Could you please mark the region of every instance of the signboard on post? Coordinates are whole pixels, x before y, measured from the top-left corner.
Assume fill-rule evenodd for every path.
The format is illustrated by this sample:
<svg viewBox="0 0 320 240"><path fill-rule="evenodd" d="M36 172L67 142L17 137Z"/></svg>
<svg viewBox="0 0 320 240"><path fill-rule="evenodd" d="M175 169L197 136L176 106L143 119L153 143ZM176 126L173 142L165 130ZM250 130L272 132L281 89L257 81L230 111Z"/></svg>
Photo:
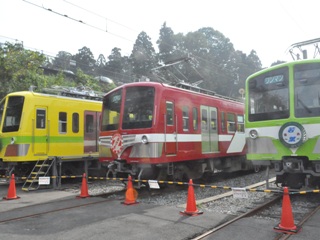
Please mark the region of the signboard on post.
<svg viewBox="0 0 320 240"><path fill-rule="evenodd" d="M232 188L233 196L235 198L248 198L248 194L245 188Z"/></svg>
<svg viewBox="0 0 320 240"><path fill-rule="evenodd" d="M148 180L149 187L153 189L160 189L160 187L157 180Z"/></svg>
<svg viewBox="0 0 320 240"><path fill-rule="evenodd" d="M50 177L39 177L39 185L50 185Z"/></svg>

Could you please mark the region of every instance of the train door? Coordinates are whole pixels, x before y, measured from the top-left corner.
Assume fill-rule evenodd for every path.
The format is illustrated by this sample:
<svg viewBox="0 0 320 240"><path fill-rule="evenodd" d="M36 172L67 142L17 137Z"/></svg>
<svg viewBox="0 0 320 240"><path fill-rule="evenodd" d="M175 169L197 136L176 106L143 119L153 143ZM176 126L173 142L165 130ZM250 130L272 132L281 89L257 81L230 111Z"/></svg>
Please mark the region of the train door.
<svg viewBox="0 0 320 240"><path fill-rule="evenodd" d="M100 112L89 111L85 111L84 114L84 151L85 153L92 152L98 152L98 142L99 130L99 126Z"/></svg>
<svg viewBox="0 0 320 240"><path fill-rule="evenodd" d="M177 136L176 121L176 117L174 103L175 102L167 100L166 103L165 125L165 154L168 155L175 155L177 151Z"/></svg>
<svg viewBox="0 0 320 240"><path fill-rule="evenodd" d="M213 107L206 106L202 106L200 107L201 115L201 126L202 146L202 153L206 153L217 152L219 151L218 145L217 120L217 109Z"/></svg>
<svg viewBox="0 0 320 240"><path fill-rule="evenodd" d="M33 126L34 131L33 136L33 146L34 154L37 155L46 155L48 151L48 139L49 135L48 131L47 112L47 107L45 106L36 106L35 109L35 120Z"/></svg>

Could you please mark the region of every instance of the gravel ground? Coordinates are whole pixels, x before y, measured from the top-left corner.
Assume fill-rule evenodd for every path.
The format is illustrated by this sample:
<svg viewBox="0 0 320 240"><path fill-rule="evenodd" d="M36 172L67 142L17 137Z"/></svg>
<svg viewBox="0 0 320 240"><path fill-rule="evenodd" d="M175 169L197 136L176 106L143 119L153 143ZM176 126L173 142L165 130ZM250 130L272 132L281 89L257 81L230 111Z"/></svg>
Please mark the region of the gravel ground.
<svg viewBox="0 0 320 240"><path fill-rule="evenodd" d="M219 212L228 214L237 215L241 212L248 208L252 208L256 204L263 201L267 198L271 197L271 194L262 192L247 192L247 198L235 198L231 195L230 197L226 197L219 200L212 201L198 205L198 209L203 211L210 212ZM210 186L214 185L220 187L226 186L234 188L243 188L250 185L254 184L258 182L265 181L266 175L266 171L262 171L258 173L248 173L237 177L233 177L229 179L216 181L211 183L207 183L206 185ZM188 195L188 190L180 191L163 195L159 195L151 196L147 198L139 200L141 202L163 205L171 205L175 206L177 205L186 204ZM205 188L194 186L194 192L196 200L200 200L212 197L221 194L231 191L220 188L214 189L210 187L205 187ZM261 189L265 189L265 185L259 188ZM274 187L274 186L270 184L270 187ZM274 176L271 174L270 178Z"/></svg>
<svg viewBox="0 0 320 240"><path fill-rule="evenodd" d="M235 198L232 196L211 202L203 203L197 207L201 210L209 212L218 212L237 215L238 214L246 209L251 208L257 203L262 201L266 198L270 197L271 194L262 192L247 192L247 198ZM160 205L168 205L175 206L185 204L188 196L188 188L185 186L178 186L176 191L169 191L159 192L159 190L152 189L148 195L137 199L140 203L144 203ZM241 176L235 176L235 174L231 174L225 179L221 179L221 176L217 179L210 183L204 183L208 186L214 185L220 187L226 186L243 188L261 181L265 181L266 175L266 171L261 171L258 173L242 173ZM88 190L90 195L98 195L104 193L108 193L125 189L126 187L122 182L115 180L104 181L98 180L100 181L92 181L88 183ZM194 191L196 200L200 200L231 191L220 188L214 189L210 187L205 187L204 188L195 186ZM76 193L80 193L80 188L78 183L73 186L67 188L64 190ZM274 177L273 171L270 171L270 178ZM265 189L265 185L259 188ZM270 187L274 187L271 183ZM113 194L109 197L112 198Z"/></svg>

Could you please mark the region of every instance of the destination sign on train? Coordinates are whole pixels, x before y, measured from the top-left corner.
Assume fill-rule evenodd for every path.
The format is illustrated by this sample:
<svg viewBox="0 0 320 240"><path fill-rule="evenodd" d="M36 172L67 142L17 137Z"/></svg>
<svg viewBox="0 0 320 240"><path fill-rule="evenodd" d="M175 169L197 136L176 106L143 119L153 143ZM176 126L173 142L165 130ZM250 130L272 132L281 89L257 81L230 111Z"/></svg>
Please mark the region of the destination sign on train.
<svg viewBox="0 0 320 240"><path fill-rule="evenodd" d="M267 84L272 84L279 83L283 82L284 76L282 75L275 75L277 76L268 77L264 79L264 84L269 85Z"/></svg>

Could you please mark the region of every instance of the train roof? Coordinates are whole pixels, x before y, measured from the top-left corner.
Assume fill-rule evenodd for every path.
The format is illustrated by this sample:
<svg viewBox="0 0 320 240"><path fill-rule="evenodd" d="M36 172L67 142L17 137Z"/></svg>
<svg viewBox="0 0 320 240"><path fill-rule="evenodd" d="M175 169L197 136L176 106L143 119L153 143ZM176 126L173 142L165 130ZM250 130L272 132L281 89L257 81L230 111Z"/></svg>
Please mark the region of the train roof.
<svg viewBox="0 0 320 240"><path fill-rule="evenodd" d="M263 69L254 73L247 77L246 82L249 79L264 73L269 71L271 70L275 70L283 67L296 65L300 64L311 63L320 63L320 59L303 59L299 60L291 61L279 64L266 68Z"/></svg>
<svg viewBox="0 0 320 240"><path fill-rule="evenodd" d="M236 99L229 97L217 94L213 91L208 90L190 85L185 83L180 83L173 85L163 83L155 82L136 82L132 83L128 83L120 86L110 91L109 93L116 91L119 89L134 86L148 86L161 87L178 91L186 92L203 96L211 98L219 99L223 99L229 101L241 103L243 103L243 101L239 99Z"/></svg>
<svg viewBox="0 0 320 240"><path fill-rule="evenodd" d="M45 97L63 99L65 99L77 101L94 102L101 103L101 99L92 99L76 97L60 95L56 95L52 94L44 93L29 91L20 91L16 92L13 92L6 95L7 96L18 96L16 95L23 96L36 96L41 97L39 96Z"/></svg>

